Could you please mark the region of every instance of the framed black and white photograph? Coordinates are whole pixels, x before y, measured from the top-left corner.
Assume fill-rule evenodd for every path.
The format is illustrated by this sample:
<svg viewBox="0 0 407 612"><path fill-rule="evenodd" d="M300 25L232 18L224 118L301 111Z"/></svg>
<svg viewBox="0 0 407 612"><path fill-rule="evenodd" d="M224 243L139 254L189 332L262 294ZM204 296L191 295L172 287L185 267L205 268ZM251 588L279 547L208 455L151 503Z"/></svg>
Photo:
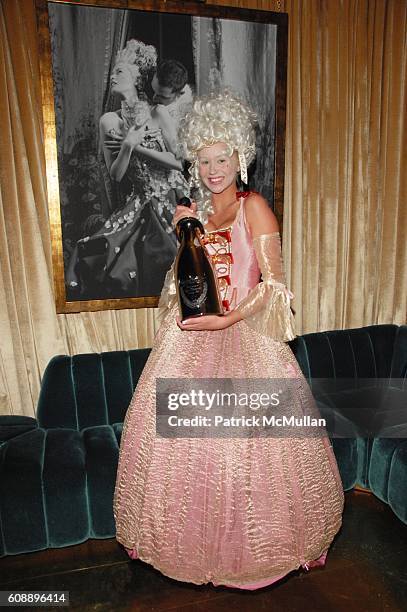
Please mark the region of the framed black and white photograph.
<svg viewBox="0 0 407 612"><path fill-rule="evenodd" d="M78 2L37 0L47 177L57 312L63 312L156 306L167 271L175 258L177 243L171 220L177 203L182 196L189 194L188 170L178 143L178 128L193 101L193 97L228 88L248 102L258 116L257 158L249 171L249 187L267 197L281 225L283 209L285 114L287 50L287 18L285 14L224 7L195 2L122 2Z"/></svg>

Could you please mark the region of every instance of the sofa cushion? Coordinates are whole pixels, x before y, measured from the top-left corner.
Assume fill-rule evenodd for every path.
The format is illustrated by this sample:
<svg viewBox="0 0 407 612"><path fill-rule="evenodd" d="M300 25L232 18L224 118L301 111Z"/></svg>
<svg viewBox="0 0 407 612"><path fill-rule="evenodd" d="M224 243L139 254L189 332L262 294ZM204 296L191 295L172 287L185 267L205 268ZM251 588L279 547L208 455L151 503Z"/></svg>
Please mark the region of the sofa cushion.
<svg viewBox="0 0 407 612"><path fill-rule="evenodd" d="M390 506L397 516L405 523L407 523L407 440L403 440L396 448L391 461L388 485L388 501Z"/></svg>
<svg viewBox="0 0 407 612"><path fill-rule="evenodd" d="M13 437L20 435L37 428L38 424L36 419L31 417L16 415L0 415L0 444Z"/></svg>
<svg viewBox="0 0 407 612"><path fill-rule="evenodd" d="M344 490L347 491L353 488L358 481L358 440L355 438L332 438L331 443L334 451Z"/></svg>
<svg viewBox="0 0 407 612"><path fill-rule="evenodd" d="M89 537L90 525L87 496L86 455L82 436L80 432L72 429L50 429L46 431L44 453L43 477L44 501L49 547L57 547L75 544L83 541Z"/></svg>
<svg viewBox="0 0 407 612"><path fill-rule="evenodd" d="M289 343L305 376L312 382L311 378L332 379L343 378L354 379L357 387L357 379L376 378L384 378L389 377L396 334L398 329L398 325L377 325L361 328L310 333L299 337Z"/></svg>
<svg viewBox="0 0 407 612"><path fill-rule="evenodd" d="M118 351L99 354L87 354L71 356L57 356L52 359L44 372L37 412L39 426L46 428L67 428L80 430L93 426L112 424L123 420L139 377L150 353L151 349L138 349L133 351Z"/></svg>
<svg viewBox="0 0 407 612"><path fill-rule="evenodd" d="M7 554L17 554L49 548L73 545L91 538L103 538L114 537L115 529L112 504L119 451L116 432L120 432L122 428L103 425L85 429L80 432L73 429L52 428L47 430L38 428L11 439L0 448L0 556Z"/></svg>
<svg viewBox="0 0 407 612"><path fill-rule="evenodd" d="M9 554L16 554L44 549L48 546L45 507L43 495L42 478L45 433L44 429L35 429L11 439L0 448L0 555Z"/></svg>
<svg viewBox="0 0 407 612"><path fill-rule="evenodd" d="M340 409L337 409L334 404L330 402L330 398L328 397L322 399L317 397L316 401L320 415L325 419L326 425L326 429L331 439L332 438L357 438L359 434L358 425L341 413Z"/></svg>
<svg viewBox="0 0 407 612"><path fill-rule="evenodd" d="M121 438L123 429L123 423L114 423L112 426L112 428L115 434L118 446L120 447Z"/></svg>
<svg viewBox="0 0 407 612"><path fill-rule="evenodd" d="M372 448L370 465L369 470L369 485L371 489L378 498L387 503L389 501L388 497L389 477L394 454L399 445L406 441L398 438L377 438L372 441Z"/></svg>
<svg viewBox="0 0 407 612"><path fill-rule="evenodd" d="M40 427L49 428L58 427L74 429L78 429L78 424L75 395L75 391L73 382L72 361L71 357L62 355L53 357L45 369L42 381L37 410L37 418Z"/></svg>
<svg viewBox="0 0 407 612"><path fill-rule="evenodd" d="M393 355L391 366L391 373L390 375L392 379L403 379L403 388L407 388L407 325L403 325L398 328L395 339Z"/></svg>
<svg viewBox="0 0 407 612"><path fill-rule="evenodd" d="M406 389L407 354L407 326L389 325L370 326L362 328L321 332L300 336L289 343L315 395L322 416L327 419L328 429L331 433L341 431L342 438L330 437L345 490L352 488L355 484L375 488L378 484L369 484L375 469L378 452L373 446L375 441L366 434L369 429L376 431L382 428L383 435L394 437L405 435L405 426L401 423L406 421L403 408L404 396L391 389L384 396L383 380L391 376L398 379L396 385L401 389L400 380L404 379L404 389Z"/></svg>
<svg viewBox="0 0 407 612"><path fill-rule="evenodd" d="M321 414L327 420L327 429L330 436L339 437L401 437L398 432L407 427L407 389L403 390L373 385L359 389L347 389L333 393L325 393L315 394Z"/></svg>
<svg viewBox="0 0 407 612"><path fill-rule="evenodd" d="M98 538L114 537L115 531L115 526L112 507L119 453L119 447L114 429L109 425L87 428L82 433L86 459L87 481L87 494L89 510L90 532L89 537Z"/></svg>

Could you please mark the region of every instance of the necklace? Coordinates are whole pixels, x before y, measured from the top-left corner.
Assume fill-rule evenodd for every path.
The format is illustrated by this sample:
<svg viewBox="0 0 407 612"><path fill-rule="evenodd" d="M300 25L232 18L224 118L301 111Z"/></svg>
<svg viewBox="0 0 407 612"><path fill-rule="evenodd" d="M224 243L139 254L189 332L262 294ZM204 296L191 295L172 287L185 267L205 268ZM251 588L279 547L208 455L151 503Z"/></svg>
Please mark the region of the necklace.
<svg viewBox="0 0 407 612"><path fill-rule="evenodd" d="M140 127L151 117L150 110L148 103L144 101L138 100L128 102L124 100L121 103L121 113L124 124L125 130L128 131L131 126Z"/></svg>

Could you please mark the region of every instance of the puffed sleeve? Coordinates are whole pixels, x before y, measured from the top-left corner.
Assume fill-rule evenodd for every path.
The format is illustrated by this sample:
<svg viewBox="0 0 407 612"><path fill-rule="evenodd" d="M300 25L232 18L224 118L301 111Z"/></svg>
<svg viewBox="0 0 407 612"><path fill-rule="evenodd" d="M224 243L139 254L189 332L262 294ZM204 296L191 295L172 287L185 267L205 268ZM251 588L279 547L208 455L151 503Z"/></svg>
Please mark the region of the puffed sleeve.
<svg viewBox="0 0 407 612"><path fill-rule="evenodd" d="M290 300L295 296L286 288L281 249L281 241L279 231L274 233L261 235L253 239L253 244L262 277L262 281L251 290L247 297L239 303L236 310L239 311L246 323L255 330L278 341L289 341L296 337L294 317L290 307Z"/></svg>
<svg viewBox="0 0 407 612"><path fill-rule="evenodd" d="M173 306L177 303L177 299L175 279L174 271L175 263L175 259L171 267L168 271L165 278L163 288L160 297L158 305L157 322L160 327L162 322L166 315Z"/></svg>

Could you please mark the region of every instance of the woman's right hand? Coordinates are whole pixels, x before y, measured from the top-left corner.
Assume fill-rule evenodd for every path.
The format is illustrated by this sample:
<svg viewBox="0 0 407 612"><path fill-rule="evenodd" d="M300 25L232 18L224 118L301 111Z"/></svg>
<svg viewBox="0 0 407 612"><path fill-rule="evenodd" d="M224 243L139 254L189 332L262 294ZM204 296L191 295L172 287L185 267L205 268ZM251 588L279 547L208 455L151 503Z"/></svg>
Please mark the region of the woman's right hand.
<svg viewBox="0 0 407 612"><path fill-rule="evenodd" d="M132 150L139 145L140 145L143 140L145 133L145 123L142 127L137 128L134 126L130 127L129 131L123 141L123 143L127 144Z"/></svg>
<svg viewBox="0 0 407 612"><path fill-rule="evenodd" d="M197 206L196 202L192 202L190 207L179 205L176 207L173 219L173 225L175 226L182 218L191 217L198 219L197 210Z"/></svg>

